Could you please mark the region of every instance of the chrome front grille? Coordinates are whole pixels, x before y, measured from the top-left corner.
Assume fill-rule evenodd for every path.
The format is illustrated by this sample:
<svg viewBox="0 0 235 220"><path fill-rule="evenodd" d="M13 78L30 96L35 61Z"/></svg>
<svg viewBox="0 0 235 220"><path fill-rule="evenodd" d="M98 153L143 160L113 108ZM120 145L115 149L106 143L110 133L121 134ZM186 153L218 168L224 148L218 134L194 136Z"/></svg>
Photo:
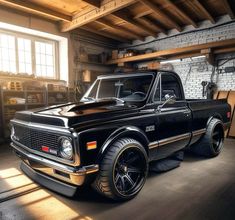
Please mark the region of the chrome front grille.
<svg viewBox="0 0 235 220"><path fill-rule="evenodd" d="M14 125L14 135L13 139L18 142L27 147L36 150L41 151L42 147L42 146L46 146L52 149L58 149L58 141L61 136L57 134L39 130L15 124Z"/></svg>

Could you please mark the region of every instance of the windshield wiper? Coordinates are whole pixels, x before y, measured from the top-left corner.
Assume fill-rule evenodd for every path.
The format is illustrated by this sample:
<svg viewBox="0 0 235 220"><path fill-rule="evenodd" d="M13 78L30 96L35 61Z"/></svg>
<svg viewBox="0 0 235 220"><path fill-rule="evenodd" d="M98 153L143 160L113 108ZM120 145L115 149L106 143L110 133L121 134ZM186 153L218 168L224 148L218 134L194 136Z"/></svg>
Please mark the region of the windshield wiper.
<svg viewBox="0 0 235 220"><path fill-rule="evenodd" d="M112 99L120 102L124 104L125 102L125 101L119 98L115 97L104 97L106 98L101 98L98 100L106 100L111 99L112 101Z"/></svg>
<svg viewBox="0 0 235 220"><path fill-rule="evenodd" d="M92 97L84 97L82 98L90 101L96 101L96 99Z"/></svg>

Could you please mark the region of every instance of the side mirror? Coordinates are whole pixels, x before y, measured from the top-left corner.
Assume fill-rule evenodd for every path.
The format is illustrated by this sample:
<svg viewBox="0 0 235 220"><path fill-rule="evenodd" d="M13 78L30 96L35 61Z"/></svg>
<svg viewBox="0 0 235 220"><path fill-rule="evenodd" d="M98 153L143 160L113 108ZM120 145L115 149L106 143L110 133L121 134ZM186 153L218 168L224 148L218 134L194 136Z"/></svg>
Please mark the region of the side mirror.
<svg viewBox="0 0 235 220"><path fill-rule="evenodd" d="M174 104L176 101L176 97L177 96L173 95L166 94L165 97L165 102L161 105L159 105L157 109L160 113L161 111L161 109L167 104Z"/></svg>

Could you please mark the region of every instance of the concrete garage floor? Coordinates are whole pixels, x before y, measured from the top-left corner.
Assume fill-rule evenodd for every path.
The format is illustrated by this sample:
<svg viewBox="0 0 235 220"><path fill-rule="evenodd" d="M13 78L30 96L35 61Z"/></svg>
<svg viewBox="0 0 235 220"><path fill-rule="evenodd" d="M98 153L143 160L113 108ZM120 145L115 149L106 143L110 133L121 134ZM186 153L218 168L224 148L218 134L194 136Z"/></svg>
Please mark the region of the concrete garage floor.
<svg viewBox="0 0 235 220"><path fill-rule="evenodd" d="M77 198L68 198L64 197L38 186L21 173L19 166L19 160L12 153L7 145L0 145L0 201L0 220L25 219L82 219L86 220L93 219L170 219L193 219L197 220L210 219L235 219L235 140L226 139L224 151L219 157L212 159L205 159L190 155L186 155L185 159L180 168L165 173L159 174L150 173L149 177L143 189L138 196L134 199L125 203L117 203L111 202L98 195L90 188L82 190Z"/></svg>

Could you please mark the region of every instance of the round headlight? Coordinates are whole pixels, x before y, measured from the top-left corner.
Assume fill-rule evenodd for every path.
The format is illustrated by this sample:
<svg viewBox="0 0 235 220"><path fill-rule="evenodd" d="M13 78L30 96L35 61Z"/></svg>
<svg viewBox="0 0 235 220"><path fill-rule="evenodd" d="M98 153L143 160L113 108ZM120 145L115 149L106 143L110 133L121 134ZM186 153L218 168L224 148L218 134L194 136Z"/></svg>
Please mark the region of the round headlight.
<svg viewBox="0 0 235 220"><path fill-rule="evenodd" d="M70 139L65 137L63 137L60 142L61 146L60 147L60 153L63 158L67 159L71 159L73 155L72 143Z"/></svg>

